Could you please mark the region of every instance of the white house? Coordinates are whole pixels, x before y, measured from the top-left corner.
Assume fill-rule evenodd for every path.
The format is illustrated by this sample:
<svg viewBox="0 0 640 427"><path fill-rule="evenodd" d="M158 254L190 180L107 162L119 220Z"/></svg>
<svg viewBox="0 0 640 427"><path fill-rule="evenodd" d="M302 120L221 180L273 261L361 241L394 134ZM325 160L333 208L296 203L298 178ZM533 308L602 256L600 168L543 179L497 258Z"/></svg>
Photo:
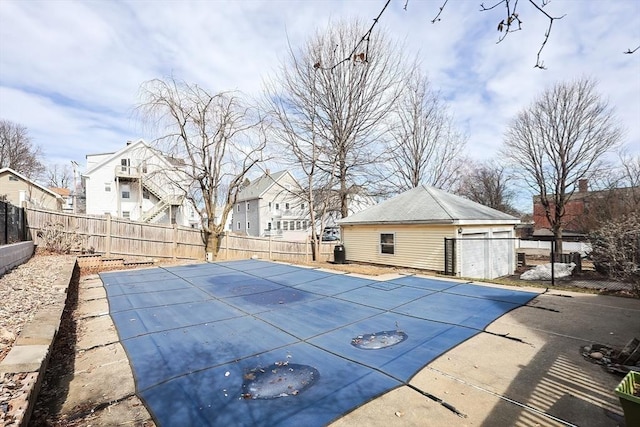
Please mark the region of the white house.
<svg viewBox="0 0 640 427"><path fill-rule="evenodd" d="M265 174L251 183L239 193L232 215L233 232L260 237L265 237L269 236L293 241L306 239L310 232L309 208L304 198L299 196L302 188L289 171L271 173L267 170Z"/></svg>
<svg viewBox="0 0 640 427"><path fill-rule="evenodd" d="M197 227L200 221L197 215L185 197L184 189L188 182L186 176L180 173L180 166L184 164L181 160L168 156L148 145L141 139L134 142L128 142L124 148L114 153L92 154L86 156L87 161L86 170L82 177L83 185L86 196L86 213L100 215L109 213L114 216L137 221L161 223L173 223L183 226Z"/></svg>

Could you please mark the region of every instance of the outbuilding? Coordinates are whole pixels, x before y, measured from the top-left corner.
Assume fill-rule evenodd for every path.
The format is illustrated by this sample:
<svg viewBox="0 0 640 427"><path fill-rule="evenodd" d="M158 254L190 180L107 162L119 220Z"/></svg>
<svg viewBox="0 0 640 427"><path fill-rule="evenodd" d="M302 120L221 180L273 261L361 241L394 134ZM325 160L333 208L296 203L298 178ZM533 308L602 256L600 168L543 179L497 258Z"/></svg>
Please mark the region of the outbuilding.
<svg viewBox="0 0 640 427"><path fill-rule="evenodd" d="M339 221L347 261L360 262L430 270L463 277L490 279L514 273L516 264L515 241L515 226L521 222L518 218L461 197L424 184Z"/></svg>

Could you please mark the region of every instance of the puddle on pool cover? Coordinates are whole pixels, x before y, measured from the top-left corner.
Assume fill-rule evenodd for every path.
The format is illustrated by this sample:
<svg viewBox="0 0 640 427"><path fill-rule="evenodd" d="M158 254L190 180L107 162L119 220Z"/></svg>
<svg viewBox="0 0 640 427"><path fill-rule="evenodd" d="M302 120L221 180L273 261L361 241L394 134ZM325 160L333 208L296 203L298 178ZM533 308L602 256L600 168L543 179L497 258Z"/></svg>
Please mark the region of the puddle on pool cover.
<svg viewBox="0 0 640 427"><path fill-rule="evenodd" d="M265 368L256 368L245 373L244 377L242 397L245 399L272 399L282 397L295 396L311 386L319 377L319 372L314 368L308 365L292 364L285 362L278 362Z"/></svg>
<svg viewBox="0 0 640 427"><path fill-rule="evenodd" d="M368 350L375 350L393 346L404 341L408 338L407 334L401 331L394 330L392 331L384 331L368 334L360 335L350 341L352 345L358 348Z"/></svg>

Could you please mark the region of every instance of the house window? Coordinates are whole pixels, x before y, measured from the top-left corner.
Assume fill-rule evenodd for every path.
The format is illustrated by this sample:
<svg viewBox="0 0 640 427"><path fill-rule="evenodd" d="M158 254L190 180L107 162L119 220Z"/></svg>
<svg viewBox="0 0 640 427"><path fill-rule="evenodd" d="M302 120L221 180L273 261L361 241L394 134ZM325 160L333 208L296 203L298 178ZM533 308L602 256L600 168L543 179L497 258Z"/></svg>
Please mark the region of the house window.
<svg viewBox="0 0 640 427"><path fill-rule="evenodd" d="M289 224L290 230L294 230L295 224L295 222L293 221L289 221Z"/></svg>
<svg viewBox="0 0 640 427"><path fill-rule="evenodd" d="M105 183L105 192L111 192L111 183Z"/></svg>
<svg viewBox="0 0 640 427"><path fill-rule="evenodd" d="M238 204L237 207L237 212L240 212L240 204Z"/></svg>
<svg viewBox="0 0 640 427"><path fill-rule="evenodd" d="M123 218L126 219L130 219L130 211L123 211L122 214Z"/></svg>
<svg viewBox="0 0 640 427"><path fill-rule="evenodd" d="M305 204L303 203L302 202L300 206L302 211L303 210L305 209Z"/></svg>
<svg viewBox="0 0 640 427"><path fill-rule="evenodd" d="M296 221L296 230L301 230L301 223L300 221Z"/></svg>
<svg viewBox="0 0 640 427"><path fill-rule="evenodd" d="M275 209L278 210L280 209L279 203L276 203L275 205Z"/></svg>
<svg viewBox="0 0 640 427"><path fill-rule="evenodd" d="M126 159L121 159L121 171L127 173L129 172L130 160L125 158Z"/></svg>
<svg viewBox="0 0 640 427"><path fill-rule="evenodd" d="M395 235L392 233L380 233L380 252L383 254L394 254L394 241Z"/></svg>
<svg viewBox="0 0 640 427"><path fill-rule="evenodd" d="M276 224L276 229L279 230L281 229L281 221L277 221Z"/></svg>
<svg viewBox="0 0 640 427"><path fill-rule="evenodd" d="M283 221L283 230L286 231L288 230L288 221Z"/></svg>
<svg viewBox="0 0 640 427"><path fill-rule="evenodd" d="M246 206L246 210L249 211L250 209L250 203L247 203Z"/></svg>
<svg viewBox="0 0 640 427"><path fill-rule="evenodd" d="M123 186L122 189L122 198L125 199L129 199L130 197L130 188L127 186Z"/></svg>
<svg viewBox="0 0 640 427"><path fill-rule="evenodd" d="M142 173L147 173L147 165L146 161L143 161L142 163L141 170L142 168Z"/></svg>
<svg viewBox="0 0 640 427"><path fill-rule="evenodd" d="M9 178L10 181L16 181L16 182L20 180L17 177L10 175Z"/></svg>
<svg viewBox="0 0 640 427"><path fill-rule="evenodd" d="M237 228L239 231L241 227L241 223L239 222L237 222Z"/></svg>
<svg viewBox="0 0 640 427"><path fill-rule="evenodd" d="M269 202L268 205L269 210L271 210L272 204L272 202Z"/></svg>
<svg viewBox="0 0 640 427"><path fill-rule="evenodd" d="M267 228L269 231L272 230L272 224L270 221L267 225Z"/></svg>
<svg viewBox="0 0 640 427"><path fill-rule="evenodd" d="M247 222L247 229L250 229L250 222Z"/></svg>
<svg viewBox="0 0 640 427"><path fill-rule="evenodd" d="M290 205L289 203L285 203L285 209L288 210L290 209Z"/></svg>
<svg viewBox="0 0 640 427"><path fill-rule="evenodd" d="M303 228L306 229L308 228L308 221L306 220L304 220L303 224Z"/></svg>

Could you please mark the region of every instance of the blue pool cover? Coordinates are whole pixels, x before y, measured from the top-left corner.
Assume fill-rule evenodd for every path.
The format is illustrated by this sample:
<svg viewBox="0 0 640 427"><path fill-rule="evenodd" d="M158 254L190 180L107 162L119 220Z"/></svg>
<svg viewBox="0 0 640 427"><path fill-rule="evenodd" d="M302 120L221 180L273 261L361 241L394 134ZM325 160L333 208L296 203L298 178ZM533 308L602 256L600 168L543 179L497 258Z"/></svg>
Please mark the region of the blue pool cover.
<svg viewBox="0 0 640 427"><path fill-rule="evenodd" d="M159 426L323 426L376 397L407 382L430 361L483 330L492 321L536 296L532 293L409 276L382 282L306 268L255 260L244 260L132 271L102 273L101 277L107 292L111 315L132 365L138 391Z"/></svg>

